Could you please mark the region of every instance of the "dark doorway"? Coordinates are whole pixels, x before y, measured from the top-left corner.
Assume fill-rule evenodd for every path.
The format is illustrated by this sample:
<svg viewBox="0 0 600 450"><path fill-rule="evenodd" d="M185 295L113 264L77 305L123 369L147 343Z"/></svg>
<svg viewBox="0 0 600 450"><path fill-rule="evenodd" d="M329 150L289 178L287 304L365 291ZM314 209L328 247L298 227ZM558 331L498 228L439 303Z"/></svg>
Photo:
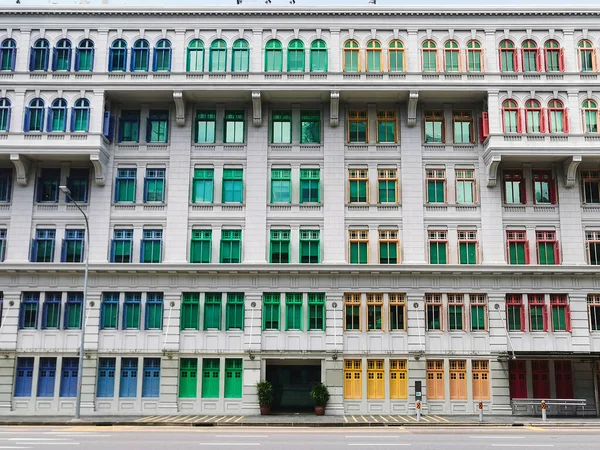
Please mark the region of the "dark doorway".
<svg viewBox="0 0 600 450"><path fill-rule="evenodd" d="M274 398L272 409L277 412L312 412L314 404L310 397L310 392L314 383L321 381L321 362L317 360L316 361L294 360L268 360L266 366L266 379L272 383L274 391Z"/></svg>

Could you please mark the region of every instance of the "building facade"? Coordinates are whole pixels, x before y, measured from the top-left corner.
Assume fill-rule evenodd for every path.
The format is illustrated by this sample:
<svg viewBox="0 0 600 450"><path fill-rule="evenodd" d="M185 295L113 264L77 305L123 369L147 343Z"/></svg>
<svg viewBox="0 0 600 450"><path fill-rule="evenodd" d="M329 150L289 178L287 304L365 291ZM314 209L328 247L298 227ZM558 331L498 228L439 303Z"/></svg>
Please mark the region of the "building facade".
<svg viewBox="0 0 600 450"><path fill-rule="evenodd" d="M425 411L438 414L474 413L479 401L489 413L512 414L511 399L586 399L584 413L599 414L600 320L600 159L598 59L600 9L519 9L515 11L454 9L206 8L6 7L0 13L0 223L2 311L0 329L0 414L70 415L74 411L81 322L86 321L81 414L257 414L256 382L266 378L276 386L275 408L295 410L311 406L308 392L315 381L325 381L332 394L327 414L412 413L421 394ZM82 214L58 187L65 185L90 218L88 237ZM86 251L89 256L90 280L84 309L83 274Z"/></svg>

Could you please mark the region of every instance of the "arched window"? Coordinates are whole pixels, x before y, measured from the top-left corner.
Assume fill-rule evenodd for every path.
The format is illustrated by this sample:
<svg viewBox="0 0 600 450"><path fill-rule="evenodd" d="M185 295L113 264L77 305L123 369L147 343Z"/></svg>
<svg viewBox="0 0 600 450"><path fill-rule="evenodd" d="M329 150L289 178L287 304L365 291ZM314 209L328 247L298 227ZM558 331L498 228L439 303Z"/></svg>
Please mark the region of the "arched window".
<svg viewBox="0 0 600 450"><path fill-rule="evenodd" d="M298 39L296 39L291 41L288 47L288 58L287 62L288 66L288 72L297 71L305 71L305 61L304 42Z"/></svg>
<svg viewBox="0 0 600 450"><path fill-rule="evenodd" d="M150 47L148 41L144 39L138 39L134 44L132 50L131 60L130 67L130 71L148 71L149 67L149 57Z"/></svg>
<svg viewBox="0 0 600 450"><path fill-rule="evenodd" d="M525 40L522 45L522 64L523 72L536 72L541 70L541 55L536 43L532 40Z"/></svg>
<svg viewBox="0 0 600 450"><path fill-rule="evenodd" d="M548 115L549 129L548 127L550 133L569 133L568 111L560 100L553 99L549 101L548 106Z"/></svg>
<svg viewBox="0 0 600 450"><path fill-rule="evenodd" d="M345 41L344 48L344 72L357 72L360 70L359 57L359 44L355 40Z"/></svg>
<svg viewBox="0 0 600 450"><path fill-rule="evenodd" d="M598 133L599 111L598 106L596 102L588 99L584 101L582 107L582 111L584 127L584 131L587 133Z"/></svg>
<svg viewBox="0 0 600 450"><path fill-rule="evenodd" d="M232 72L245 72L249 71L249 46L248 42L244 39L239 39L234 42L232 50Z"/></svg>
<svg viewBox="0 0 600 450"><path fill-rule="evenodd" d="M459 48L457 41L447 41L444 46L444 50L445 72L456 72L461 70L461 66Z"/></svg>
<svg viewBox="0 0 600 450"><path fill-rule="evenodd" d="M60 39L57 43L53 50L52 67L52 71L70 71L71 65L71 55L72 47L71 42L67 39Z"/></svg>
<svg viewBox="0 0 600 450"><path fill-rule="evenodd" d="M0 71L14 71L16 62L16 54L17 48L15 39L5 39L0 46Z"/></svg>
<svg viewBox="0 0 600 450"><path fill-rule="evenodd" d="M89 128L90 102L84 98L79 98L75 103L71 111L71 117L70 132L87 132Z"/></svg>
<svg viewBox="0 0 600 450"><path fill-rule="evenodd" d="M157 43L154 49L153 64L153 71L171 71L171 42L166 39L160 39Z"/></svg>
<svg viewBox="0 0 600 450"><path fill-rule="evenodd" d="M49 110L48 115L47 132L63 132L66 130L67 102L63 99L57 99L52 102L52 104Z"/></svg>
<svg viewBox="0 0 600 450"><path fill-rule="evenodd" d="M11 105L10 101L6 98L0 98L0 131L9 131L10 127Z"/></svg>
<svg viewBox="0 0 600 450"><path fill-rule="evenodd" d="M406 68L405 59L405 53L403 43L399 40L395 40L390 43L389 50L389 72L404 72Z"/></svg>
<svg viewBox="0 0 600 450"><path fill-rule="evenodd" d="M94 64L94 44L92 40L88 39L83 39L79 44L76 49L75 64L74 71L92 71Z"/></svg>
<svg viewBox="0 0 600 450"><path fill-rule="evenodd" d="M500 72L517 72L517 56L515 47L513 42L509 40L502 40L499 45L500 65Z"/></svg>
<svg viewBox="0 0 600 450"><path fill-rule="evenodd" d="M126 71L127 63L127 43L122 38L117 40L113 41L109 49L108 72L117 71Z"/></svg>
<svg viewBox="0 0 600 450"><path fill-rule="evenodd" d="M265 49L265 72L278 72L282 71L282 46L279 40L272 39L267 42Z"/></svg>
<svg viewBox="0 0 600 450"><path fill-rule="evenodd" d="M596 50L593 45L591 41L587 40L581 40L578 44L579 59L580 65L580 70L583 72L593 72L597 71L597 59Z"/></svg>
<svg viewBox="0 0 600 450"><path fill-rule="evenodd" d="M561 48L559 43L555 40L549 40L545 42L544 46L546 69L547 72L562 72L565 70L564 57L564 49Z"/></svg>
<svg viewBox="0 0 600 450"><path fill-rule="evenodd" d="M24 126L24 132L35 131L43 131L44 113L45 106L43 99L37 98L30 101L29 106L25 109Z"/></svg>
<svg viewBox="0 0 600 450"><path fill-rule="evenodd" d="M525 103L525 107L526 133L536 133L545 132L545 122L542 116L542 109L539 102L536 100L529 100Z"/></svg>
<svg viewBox="0 0 600 450"><path fill-rule="evenodd" d="M426 40L422 45L423 72L435 72L438 70L437 59L437 50L435 42L431 40Z"/></svg>
<svg viewBox="0 0 600 450"><path fill-rule="evenodd" d="M517 103L513 100L509 99L504 101L502 107L502 113L503 125L504 133L521 133L521 124L519 111Z"/></svg>
<svg viewBox="0 0 600 450"><path fill-rule="evenodd" d="M366 72L382 72L382 63L381 58L382 50L381 43L376 40L372 40L367 43L366 58Z"/></svg>
<svg viewBox="0 0 600 450"><path fill-rule="evenodd" d="M483 72L484 68L482 54L482 50L480 42L476 40L472 40L467 43L467 70L470 72Z"/></svg>
<svg viewBox="0 0 600 450"><path fill-rule="evenodd" d="M30 71L48 71L49 51L50 46L49 43L46 39L38 39L34 45L31 49L30 56L30 62L29 67Z"/></svg>
<svg viewBox="0 0 600 450"><path fill-rule="evenodd" d="M217 39L211 43L210 51L209 56L209 72L222 72L226 71L227 49L227 45L225 41L221 39Z"/></svg>
<svg viewBox="0 0 600 450"><path fill-rule="evenodd" d="M191 72L200 72L204 71L204 45L201 39L193 39L189 44L187 48L186 71Z"/></svg>
<svg viewBox="0 0 600 450"><path fill-rule="evenodd" d="M328 68L328 57L327 44L322 40L318 39L311 42L310 59L310 68L311 72L326 72Z"/></svg>

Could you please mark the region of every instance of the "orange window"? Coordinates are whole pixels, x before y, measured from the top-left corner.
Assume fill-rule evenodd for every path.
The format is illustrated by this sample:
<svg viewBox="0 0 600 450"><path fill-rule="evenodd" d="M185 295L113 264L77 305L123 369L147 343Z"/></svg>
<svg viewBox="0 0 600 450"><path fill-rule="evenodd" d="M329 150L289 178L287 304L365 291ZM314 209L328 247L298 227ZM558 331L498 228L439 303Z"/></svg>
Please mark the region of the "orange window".
<svg viewBox="0 0 600 450"><path fill-rule="evenodd" d="M367 362L367 399L383 399L385 395L384 368L384 360L373 360L369 359Z"/></svg>
<svg viewBox="0 0 600 450"><path fill-rule="evenodd" d="M509 40L503 40L499 46L499 66L501 72L518 72L518 61L517 54L514 43Z"/></svg>
<svg viewBox="0 0 600 450"><path fill-rule="evenodd" d="M408 385L407 360L390 360L390 399L406 399L408 396Z"/></svg>
<svg viewBox="0 0 600 450"><path fill-rule="evenodd" d="M349 399L362 399L362 360L351 360L349 359L344 361L344 398Z"/></svg>
<svg viewBox="0 0 600 450"><path fill-rule="evenodd" d="M473 382L472 386L473 394L473 400L477 401L480 400L490 400L489 361L485 360L472 360L472 372Z"/></svg>
<svg viewBox="0 0 600 450"><path fill-rule="evenodd" d="M439 400L445 398L444 389L444 360L427 360L427 364L426 377L427 381L426 385L427 391L427 398L431 400Z"/></svg>
<svg viewBox="0 0 600 450"><path fill-rule="evenodd" d="M461 400L467 398L466 366L466 360L449 360L450 370L450 400Z"/></svg>
<svg viewBox="0 0 600 450"><path fill-rule="evenodd" d="M522 64L523 72L537 72L541 70L541 54L535 42L531 40L523 41L522 50Z"/></svg>

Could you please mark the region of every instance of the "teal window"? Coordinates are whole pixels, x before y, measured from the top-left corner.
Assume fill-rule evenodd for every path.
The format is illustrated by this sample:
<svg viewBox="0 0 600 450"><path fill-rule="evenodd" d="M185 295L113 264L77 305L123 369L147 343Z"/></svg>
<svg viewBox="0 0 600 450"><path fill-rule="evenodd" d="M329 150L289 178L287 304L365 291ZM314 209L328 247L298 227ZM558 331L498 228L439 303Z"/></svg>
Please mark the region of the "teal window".
<svg viewBox="0 0 600 450"><path fill-rule="evenodd" d="M165 39L160 39L156 44L155 49L154 47L153 71L171 71L171 44L169 40Z"/></svg>
<svg viewBox="0 0 600 450"><path fill-rule="evenodd" d="M100 329L117 329L118 325L119 309L119 292L103 292L101 307L100 312Z"/></svg>
<svg viewBox="0 0 600 450"><path fill-rule="evenodd" d="M137 169L118 169L115 184L115 203L124 202L135 202L136 184L136 177Z"/></svg>
<svg viewBox="0 0 600 450"><path fill-rule="evenodd" d="M534 192L534 196L535 204L555 204L556 202L555 183L552 177L551 171L535 170L532 173Z"/></svg>
<svg viewBox="0 0 600 450"><path fill-rule="evenodd" d="M126 293L123 308L123 329L140 329L141 307L141 293Z"/></svg>
<svg viewBox="0 0 600 450"><path fill-rule="evenodd" d="M270 254L269 263L290 263L290 230L271 230L270 235Z"/></svg>
<svg viewBox="0 0 600 450"><path fill-rule="evenodd" d="M579 59L580 70L583 72L592 72L597 70L596 51L592 42L588 40L583 40L578 43Z"/></svg>
<svg viewBox="0 0 600 450"><path fill-rule="evenodd" d="M405 54L404 47L402 42L398 40L395 40L390 43L388 54L389 60L389 68L390 72L405 72Z"/></svg>
<svg viewBox="0 0 600 450"><path fill-rule="evenodd" d="M369 188L368 175L368 169L349 169L349 203L363 203L368 202L368 192Z"/></svg>
<svg viewBox="0 0 600 450"><path fill-rule="evenodd" d="M192 203L213 203L214 199L214 169L210 169L195 169L194 171L192 195Z"/></svg>
<svg viewBox="0 0 600 450"><path fill-rule="evenodd" d="M122 38L117 40L113 41L109 49L108 72L119 71L126 71L127 63L127 43Z"/></svg>
<svg viewBox="0 0 600 450"><path fill-rule="evenodd" d="M349 258L351 264L367 264L369 259L368 256L369 243L368 234L368 230L350 230L349 233Z"/></svg>
<svg viewBox="0 0 600 450"><path fill-rule="evenodd" d="M300 203L320 203L320 169L316 168L312 169L300 169Z"/></svg>
<svg viewBox="0 0 600 450"><path fill-rule="evenodd" d="M245 72L249 71L249 45L247 41L243 39L239 39L234 42L232 50L232 72Z"/></svg>
<svg viewBox="0 0 600 450"><path fill-rule="evenodd" d="M241 250L242 230L222 230L220 248L220 263L241 263Z"/></svg>
<svg viewBox="0 0 600 450"><path fill-rule="evenodd" d="M124 142L135 143L139 142L140 116L140 110L123 110L119 119L118 142Z"/></svg>
<svg viewBox="0 0 600 450"><path fill-rule="evenodd" d="M145 330L161 330L163 321L163 312L164 304L163 293L159 292L148 292L146 297L145 318Z"/></svg>
<svg viewBox="0 0 600 450"><path fill-rule="evenodd" d="M244 330L244 293L227 293L226 314L226 330Z"/></svg>
<svg viewBox="0 0 600 450"><path fill-rule="evenodd" d="M429 257L429 264L447 264L447 231L428 231Z"/></svg>
<svg viewBox="0 0 600 450"><path fill-rule="evenodd" d="M190 263L211 263L212 247L212 230L192 230L192 235L190 249Z"/></svg>
<svg viewBox="0 0 600 450"><path fill-rule="evenodd" d="M195 128L195 142L203 144L205 143L209 144L211 143L215 143L216 117L215 111L197 111L196 115Z"/></svg>
<svg viewBox="0 0 600 450"><path fill-rule="evenodd" d="M74 71L92 71L94 66L94 42L90 39L83 39L79 44L76 49L75 64Z"/></svg>
<svg viewBox="0 0 600 450"><path fill-rule="evenodd" d="M202 398L219 398L220 370L220 360L216 358L203 358L203 364L202 371L203 369L202 390Z"/></svg>
<svg viewBox="0 0 600 450"><path fill-rule="evenodd" d="M552 317L552 331L571 331L570 314L570 308L569 308L567 296L562 294L551 294L550 296ZM592 315L593 310L590 308L590 320ZM593 320L591 320L592 324Z"/></svg>
<svg viewBox="0 0 600 450"><path fill-rule="evenodd" d="M264 293L263 296L263 330L280 330L280 298L281 294L277 293Z"/></svg>
<svg viewBox="0 0 600 450"><path fill-rule="evenodd" d="M517 64L516 65L517 58L516 54L516 50L513 42L508 40L504 40L499 44L500 54L500 72L515 72Z"/></svg>
<svg viewBox="0 0 600 450"><path fill-rule="evenodd" d="M148 71L149 67L149 61L150 47L148 41L144 39L140 39L135 42L132 49L130 70L133 72L136 71Z"/></svg>
<svg viewBox="0 0 600 450"><path fill-rule="evenodd" d="M204 71L204 45L201 39L193 39L189 44L187 48L186 69L187 72L200 72Z"/></svg>
<svg viewBox="0 0 600 450"><path fill-rule="evenodd" d="M10 101L6 98L0 98L0 131L9 131L10 129L11 105Z"/></svg>
<svg viewBox="0 0 600 450"><path fill-rule="evenodd" d="M63 325L64 329L79 329L81 328L83 297L83 292L68 292L67 295L67 299L65 307L65 316Z"/></svg>
<svg viewBox="0 0 600 450"><path fill-rule="evenodd" d="M199 330L200 306L200 293L183 293L182 298L180 322L180 326L181 330Z"/></svg>
<svg viewBox="0 0 600 450"><path fill-rule="evenodd" d="M535 42L531 40L528 40L522 43L522 63L523 61L522 70L525 72L535 72L540 70L539 64L540 60L540 53Z"/></svg>
<svg viewBox="0 0 600 450"><path fill-rule="evenodd" d="M45 39L39 39L33 44L35 45L31 48L29 70L32 71L47 71L48 69L50 48L49 42Z"/></svg>
<svg viewBox="0 0 600 450"><path fill-rule="evenodd" d="M14 71L16 64L16 57L17 47L15 39L5 39L0 46L0 71Z"/></svg>
<svg viewBox="0 0 600 450"><path fill-rule="evenodd" d="M456 185L456 202L459 204L473 204L475 201L475 185L474 170L464 169L458 169L455 171Z"/></svg>
<svg viewBox="0 0 600 450"><path fill-rule="evenodd" d="M222 293L205 293L204 314L204 330L221 330L221 323L222 297Z"/></svg>
<svg viewBox="0 0 600 450"><path fill-rule="evenodd" d="M474 143L475 139L473 127L473 120L472 115L470 111L456 111L453 113L454 135L454 143L459 144L465 144Z"/></svg>
<svg viewBox="0 0 600 450"><path fill-rule="evenodd" d="M310 68L311 72L326 72L328 69L328 52L326 43L322 40L318 39L311 42L310 57Z"/></svg>
<svg viewBox="0 0 600 450"><path fill-rule="evenodd" d="M30 258L30 262L53 262L54 256L56 230L50 229L37 229L35 235L35 239L32 240Z"/></svg>
<svg viewBox="0 0 600 450"><path fill-rule="evenodd" d="M24 125L24 132L36 131L43 132L43 127L45 106L44 102L40 98L36 98L31 101L28 106L25 110Z"/></svg>
<svg viewBox="0 0 600 450"><path fill-rule="evenodd" d="M72 47L71 42L67 39L60 39L57 43L53 51L52 70L55 71L69 71L71 67L71 63Z"/></svg>
<svg viewBox="0 0 600 450"><path fill-rule="evenodd" d="M303 72L305 69L305 59L304 44L300 39L295 39L290 42L288 48L288 72L298 71Z"/></svg>
<svg viewBox="0 0 600 450"><path fill-rule="evenodd" d="M268 41L265 48L265 72L281 72L283 64L283 54L281 42L275 39L271 39L273 40Z"/></svg>
<svg viewBox="0 0 600 450"><path fill-rule="evenodd" d="M219 39L212 42L211 44L209 56L209 72L223 72L226 70L227 52L227 46L224 40Z"/></svg>
<svg viewBox="0 0 600 450"><path fill-rule="evenodd" d="M223 182L222 203L243 203L243 169L224 169L223 174Z"/></svg>
<svg viewBox="0 0 600 450"><path fill-rule="evenodd" d="M271 203L291 203L291 169L271 169Z"/></svg>
<svg viewBox="0 0 600 450"><path fill-rule="evenodd" d="M133 230L129 229L116 229L114 231L113 240L111 241L110 262L119 263L132 263L133 235Z"/></svg>
<svg viewBox="0 0 600 450"><path fill-rule="evenodd" d="M84 256L84 251L85 229L76 230L74 229L65 230L65 237L62 244L61 255L61 262L83 262Z"/></svg>
<svg viewBox="0 0 600 450"><path fill-rule="evenodd" d="M300 111L300 144L307 144L320 143L321 139L321 115L320 111Z"/></svg>
<svg viewBox="0 0 600 450"><path fill-rule="evenodd" d="M308 293L308 330L318 330L325 331L325 294L321 293Z"/></svg>
<svg viewBox="0 0 600 450"><path fill-rule="evenodd" d="M584 120L584 132L589 133L598 133L598 126L600 111L599 111L597 103L592 100L588 99L583 102L582 108ZM0 100L0 130L3 130L2 123L2 100Z"/></svg>
<svg viewBox="0 0 600 450"><path fill-rule="evenodd" d="M482 53L481 45L478 41L472 40L467 43L467 68L469 72L483 72Z"/></svg>
<svg viewBox="0 0 600 450"><path fill-rule="evenodd" d="M235 358L237 359L225 359L225 375L224 398L242 398L242 391L243 387L242 376L242 359Z"/></svg>
<svg viewBox="0 0 600 450"><path fill-rule="evenodd" d="M345 42L343 55L344 57L344 62L343 66L344 68L344 72L357 72L360 70L359 59L359 43L353 40Z"/></svg>
<svg viewBox="0 0 600 450"><path fill-rule="evenodd" d="M474 231L458 231L459 255L459 264L477 264L478 245L477 238L477 233L474 229Z"/></svg>
<svg viewBox="0 0 600 450"><path fill-rule="evenodd" d="M445 203L446 184L445 169L427 169L426 172L427 196L427 203Z"/></svg>
<svg viewBox="0 0 600 450"><path fill-rule="evenodd" d="M447 41L444 46L444 47L445 72L456 72L461 70L460 59L460 52L458 44L456 41Z"/></svg>
<svg viewBox="0 0 600 450"><path fill-rule="evenodd" d="M42 318L41 329L58 329L60 321L61 304L62 292L45 292L45 299L42 310Z"/></svg>
<svg viewBox="0 0 600 450"><path fill-rule="evenodd" d="M143 230L143 238L141 242L141 250L140 263L160 263L162 259L162 242L163 230Z"/></svg>
<svg viewBox="0 0 600 450"><path fill-rule="evenodd" d="M503 176L504 184L504 192L505 198L504 200L506 204L526 204L526 187L523 175L521 171L505 171Z"/></svg>
<svg viewBox="0 0 600 450"><path fill-rule="evenodd" d="M146 176L144 180L144 203L155 202L160 203L164 203L165 199L165 191L166 169L156 169L146 168Z"/></svg>
<svg viewBox="0 0 600 450"><path fill-rule="evenodd" d="M292 118L291 111L274 111L272 115L272 132L271 137L272 143L291 143L292 138L291 134L292 124Z"/></svg>
<svg viewBox="0 0 600 450"><path fill-rule="evenodd" d="M379 264L398 264L398 230L379 230Z"/></svg>
<svg viewBox="0 0 600 450"><path fill-rule="evenodd" d="M382 72L382 65L381 56L382 52L381 43L375 40L372 40L367 43L366 56L366 72Z"/></svg>
<svg viewBox="0 0 600 450"><path fill-rule="evenodd" d="M286 303L286 330L302 330L303 302L303 293L285 293Z"/></svg>
<svg viewBox="0 0 600 450"><path fill-rule="evenodd" d="M445 142L445 135L444 116L443 111L435 110L424 111L425 141L425 143L441 143Z"/></svg>
<svg viewBox="0 0 600 450"><path fill-rule="evenodd" d="M300 246L299 251L300 253L299 262L305 264L316 264L320 263L320 230L300 230Z"/></svg>
<svg viewBox="0 0 600 450"><path fill-rule="evenodd" d="M368 140L368 112L365 110L352 110L348 112L348 143L366 143Z"/></svg>
<svg viewBox="0 0 600 450"><path fill-rule="evenodd" d="M398 182L397 173L397 169L378 169L378 199L379 203L396 203L397 199L397 186Z"/></svg>
<svg viewBox="0 0 600 450"><path fill-rule="evenodd" d="M397 126L396 111L392 110L383 110L381 111L377 111L377 143L393 143L397 142Z"/></svg>
<svg viewBox="0 0 600 450"><path fill-rule="evenodd" d="M67 104L66 100L62 99L55 99L52 104L48 111L48 124L47 131L52 132L63 132L66 130Z"/></svg>
<svg viewBox="0 0 600 450"><path fill-rule="evenodd" d="M71 126L70 128L71 132L87 132L89 128L90 108L90 101L84 98L79 98L75 103L71 111Z"/></svg>
<svg viewBox="0 0 600 450"><path fill-rule="evenodd" d="M19 313L19 329L37 329L39 307L39 299L40 295L39 292L23 292Z"/></svg>
<svg viewBox="0 0 600 450"><path fill-rule="evenodd" d="M547 331L547 311L544 296L544 294L528 294L529 313L530 331Z"/></svg>
<svg viewBox="0 0 600 450"><path fill-rule="evenodd" d="M163 110L151 110L147 119L146 132L146 141L149 143L166 143L168 140L169 116L169 111Z"/></svg>
<svg viewBox="0 0 600 450"><path fill-rule="evenodd" d="M5 229L0 229L0 261L4 261L5 259L6 252L7 238L7 230Z"/></svg>
<svg viewBox="0 0 600 450"><path fill-rule="evenodd" d="M435 72L438 70L437 59L437 50L435 42L428 40L422 43L423 72Z"/></svg>
<svg viewBox="0 0 600 450"><path fill-rule="evenodd" d="M243 111L226 111L224 118L224 132L223 143L243 143L245 136L245 115Z"/></svg>

